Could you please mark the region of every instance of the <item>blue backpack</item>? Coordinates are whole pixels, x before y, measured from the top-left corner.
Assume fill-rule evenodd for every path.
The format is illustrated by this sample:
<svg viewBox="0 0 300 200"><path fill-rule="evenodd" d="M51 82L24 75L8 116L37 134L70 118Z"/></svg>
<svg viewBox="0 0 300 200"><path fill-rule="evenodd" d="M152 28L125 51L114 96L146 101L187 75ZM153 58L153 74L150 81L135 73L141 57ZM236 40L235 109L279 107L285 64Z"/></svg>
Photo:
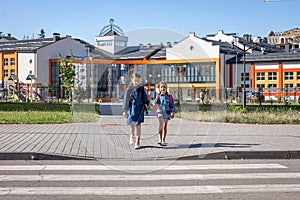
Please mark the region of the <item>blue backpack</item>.
<svg viewBox="0 0 300 200"><path fill-rule="evenodd" d="M169 103L170 105L170 107L172 107L172 103L173 99L172 95L169 95L170 99ZM158 94L157 99L157 103L160 104L160 94Z"/></svg>

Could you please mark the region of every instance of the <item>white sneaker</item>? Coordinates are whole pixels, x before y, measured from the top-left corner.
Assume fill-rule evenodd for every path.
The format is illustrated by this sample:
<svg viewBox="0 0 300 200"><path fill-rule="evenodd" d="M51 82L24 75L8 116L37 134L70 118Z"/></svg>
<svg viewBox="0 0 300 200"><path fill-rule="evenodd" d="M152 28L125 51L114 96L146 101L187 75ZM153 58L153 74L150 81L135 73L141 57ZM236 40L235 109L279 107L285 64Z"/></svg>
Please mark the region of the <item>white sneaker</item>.
<svg viewBox="0 0 300 200"><path fill-rule="evenodd" d="M161 142L162 147L163 146L167 146L167 142Z"/></svg>
<svg viewBox="0 0 300 200"><path fill-rule="evenodd" d="M134 148L136 149L140 149L140 147L141 149L140 144L135 144Z"/></svg>
<svg viewBox="0 0 300 200"><path fill-rule="evenodd" d="M135 140L135 136L130 135L130 141L129 141L131 145L134 144Z"/></svg>
<svg viewBox="0 0 300 200"><path fill-rule="evenodd" d="M162 143L160 139L157 143L157 144L162 145Z"/></svg>

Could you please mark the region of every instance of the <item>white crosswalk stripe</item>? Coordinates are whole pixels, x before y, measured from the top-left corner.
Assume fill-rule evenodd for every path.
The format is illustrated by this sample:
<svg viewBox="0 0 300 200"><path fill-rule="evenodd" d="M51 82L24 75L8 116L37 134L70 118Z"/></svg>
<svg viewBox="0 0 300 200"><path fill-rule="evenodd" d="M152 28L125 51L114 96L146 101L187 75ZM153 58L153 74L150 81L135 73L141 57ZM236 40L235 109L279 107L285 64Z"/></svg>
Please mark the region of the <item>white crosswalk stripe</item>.
<svg viewBox="0 0 300 200"><path fill-rule="evenodd" d="M74 181L78 180L85 181L129 181L139 180L148 181L171 180L209 180L232 179L271 179L278 178L300 179L300 173L244 173L242 174L178 174L168 175L170 174L164 175L53 175L51 174L39 176L41 175L0 175L0 181Z"/></svg>
<svg viewBox="0 0 300 200"><path fill-rule="evenodd" d="M24 195L28 196L35 195L50 195L54 196L67 195L77 196L90 195L102 196L143 195L156 195L199 194L247 193L252 192L258 193L270 192L300 192L300 184L298 184L300 179L300 172L294 172L284 171L288 168L283 165L271 163L272 164L227 164L205 165L173 165L161 167L162 173L131 174L127 172L114 171L114 168L126 170L144 170L157 169L156 165L120 165L116 166L90 165L4 165L0 166L0 196L13 195L20 196ZM230 180L248 181L258 180L259 184L231 183ZM292 180L292 183L267 182L272 179L287 179ZM131 183L127 186L115 184L120 182ZM222 184L212 184L208 181L221 181ZM76 185L85 181L90 185ZM156 185L156 183L161 183L162 180L167 185ZM28 183L32 181L36 184L33 186ZM105 186L98 183L105 182ZM281 172L272 172L276 169ZM229 170L225 174L223 170ZM195 181L201 181L200 185ZM266 170L260 173L259 170ZM213 173L215 169L218 173ZM185 183L181 181L191 181ZM228 184L224 184L227 180ZM220 173L221 169L223 173Z"/></svg>
<svg viewBox="0 0 300 200"><path fill-rule="evenodd" d="M102 165L18 165L10 166L12 165L5 166L7 165L0 166L0 171L3 170L13 171L14 170L68 170L66 171L75 170L115 170L134 171L141 170L141 171L162 169L165 170L193 170L216 169L267 169L286 168L285 166L278 164L218 164L214 165L171 165L167 166L147 165L106 165L108 166Z"/></svg>
<svg viewBox="0 0 300 200"><path fill-rule="evenodd" d="M146 187L80 187L80 189L75 187L35 187L24 187L4 188L0 188L0 195L65 195L115 195L113 196L122 195L141 195L164 194L195 194L216 193L251 192L300 192L300 184L271 184L267 185L263 185L232 185L228 186L224 185L214 186L168 186Z"/></svg>

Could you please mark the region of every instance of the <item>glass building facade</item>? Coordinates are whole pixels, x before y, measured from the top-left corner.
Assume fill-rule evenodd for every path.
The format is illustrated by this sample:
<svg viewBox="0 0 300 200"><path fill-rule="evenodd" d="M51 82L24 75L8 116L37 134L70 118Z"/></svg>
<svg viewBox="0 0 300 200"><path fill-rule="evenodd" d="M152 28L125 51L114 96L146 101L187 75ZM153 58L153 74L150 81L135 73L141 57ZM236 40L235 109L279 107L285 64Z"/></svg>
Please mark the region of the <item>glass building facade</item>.
<svg viewBox="0 0 300 200"><path fill-rule="evenodd" d="M75 91L78 90L85 91L86 98L123 98L125 90L130 81L132 73L136 70L142 77L142 84L146 86L151 85L152 91L155 91L154 86L163 80L164 81L171 85L173 84L173 88L168 88L176 93L177 90L177 84L183 85L187 88L183 96L187 96L193 92L189 85L194 84L202 84L204 85L209 83L214 84L216 83L216 62L201 62L177 64L141 64L137 65L131 64L99 64L83 62L74 62L76 75ZM56 61L51 63L51 76L52 96L60 97L61 93L61 83L59 75L59 67Z"/></svg>

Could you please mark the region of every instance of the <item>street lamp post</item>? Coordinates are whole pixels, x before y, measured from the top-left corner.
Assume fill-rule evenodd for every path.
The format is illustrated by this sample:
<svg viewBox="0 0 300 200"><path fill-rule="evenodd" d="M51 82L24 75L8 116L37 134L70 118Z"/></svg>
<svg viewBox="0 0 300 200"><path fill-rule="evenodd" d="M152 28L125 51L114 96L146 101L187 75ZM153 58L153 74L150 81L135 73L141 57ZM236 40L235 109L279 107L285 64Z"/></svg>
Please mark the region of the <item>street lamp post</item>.
<svg viewBox="0 0 300 200"><path fill-rule="evenodd" d="M234 44L234 42L232 42L232 46L237 48L241 50L243 53L243 108L246 108L246 52L251 49L255 48L257 46L256 44L246 49L246 44L243 44L243 48L241 48Z"/></svg>
<svg viewBox="0 0 300 200"><path fill-rule="evenodd" d="M9 84L7 85L9 85L8 89L9 99L10 97L12 102L13 101L14 95L14 77L11 75L8 79ZM11 89L11 93L10 91Z"/></svg>
<svg viewBox="0 0 300 200"><path fill-rule="evenodd" d="M8 79L9 83L10 82L9 86L9 90L11 85L12 89L12 96L11 97L13 101L15 96L16 91L15 84L17 87L16 83L17 84L19 79L18 78L17 76L13 75L11 75Z"/></svg>
<svg viewBox="0 0 300 200"><path fill-rule="evenodd" d="M173 65L172 66L175 71L176 71L177 75L177 90L178 102L178 106L180 106L181 95L180 94L180 73L181 73L185 72L186 68L186 65L183 65L180 69L180 66L176 67Z"/></svg>
<svg viewBox="0 0 300 200"><path fill-rule="evenodd" d="M147 75L149 76L148 87L148 99L152 100L151 99L151 86L153 83L152 74Z"/></svg>
<svg viewBox="0 0 300 200"><path fill-rule="evenodd" d="M178 106L180 106L180 98L179 85L179 67L177 73L178 86L177 90L178 96Z"/></svg>
<svg viewBox="0 0 300 200"><path fill-rule="evenodd" d="M246 58L245 60L246 52L246 47L244 43L243 45L243 108L246 108Z"/></svg>
<svg viewBox="0 0 300 200"><path fill-rule="evenodd" d="M28 97L27 102L31 102L32 104L32 97L33 99L32 94L32 82L33 78L31 74L31 73L27 76L26 81L30 81L30 88L28 83Z"/></svg>

